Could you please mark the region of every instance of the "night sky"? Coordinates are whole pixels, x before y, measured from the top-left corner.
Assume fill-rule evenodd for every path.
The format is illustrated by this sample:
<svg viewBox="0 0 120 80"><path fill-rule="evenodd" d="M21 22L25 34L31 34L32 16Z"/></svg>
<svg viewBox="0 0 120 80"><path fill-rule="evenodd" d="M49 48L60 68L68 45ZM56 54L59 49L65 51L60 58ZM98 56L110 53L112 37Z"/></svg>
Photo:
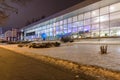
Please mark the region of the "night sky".
<svg viewBox="0 0 120 80"><path fill-rule="evenodd" d="M10 17L7 21L5 25L4 25L0 27L4 27L4 31L5 30L12 28L20 28L24 27L27 21L30 21L34 18L41 18L42 15L43 17L43 15L47 17L54 14L58 12L74 5L84 0L33 0L29 2L25 5L21 5L11 4L11 3L9 4L17 8L18 8L18 14L12 13Z"/></svg>

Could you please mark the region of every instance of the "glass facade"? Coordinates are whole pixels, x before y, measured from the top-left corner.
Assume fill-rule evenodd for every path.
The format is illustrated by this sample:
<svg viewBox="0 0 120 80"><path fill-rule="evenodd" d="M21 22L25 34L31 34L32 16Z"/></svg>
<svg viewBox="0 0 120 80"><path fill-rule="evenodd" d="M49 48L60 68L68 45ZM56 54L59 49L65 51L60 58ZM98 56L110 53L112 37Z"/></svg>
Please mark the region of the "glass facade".
<svg viewBox="0 0 120 80"><path fill-rule="evenodd" d="M87 12L75 14L74 16L69 16L71 17L64 18L64 15L58 17L47 21L36 25L30 28L27 28L25 31L26 35L27 34L30 32L35 31L35 35L29 36L24 35L26 39L41 38L41 34L44 33L47 35L47 40L53 40L60 39L63 35L70 34L74 36L73 38L89 38L106 37L116 37L120 36L120 3L116 3L104 7L98 8L100 9L92 10Z"/></svg>

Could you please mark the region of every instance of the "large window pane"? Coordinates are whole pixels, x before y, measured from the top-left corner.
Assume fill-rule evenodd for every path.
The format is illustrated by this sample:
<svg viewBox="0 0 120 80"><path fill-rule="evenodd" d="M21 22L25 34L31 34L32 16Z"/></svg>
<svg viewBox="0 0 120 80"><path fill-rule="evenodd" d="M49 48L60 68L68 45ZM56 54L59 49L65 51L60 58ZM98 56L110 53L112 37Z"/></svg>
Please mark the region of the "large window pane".
<svg viewBox="0 0 120 80"><path fill-rule="evenodd" d="M89 24L88 26L84 26L84 36L85 38L90 37L91 37L90 29L91 27Z"/></svg>
<svg viewBox="0 0 120 80"><path fill-rule="evenodd" d="M60 21L60 25L63 25L63 21Z"/></svg>
<svg viewBox="0 0 120 80"><path fill-rule="evenodd" d="M64 22L64 24L67 24L67 19L65 19Z"/></svg>
<svg viewBox="0 0 120 80"><path fill-rule="evenodd" d="M99 30L99 24L93 24L91 30L94 31Z"/></svg>
<svg viewBox="0 0 120 80"><path fill-rule="evenodd" d="M83 14L79 14L81 15L78 15L78 20L83 20Z"/></svg>
<svg viewBox="0 0 120 80"><path fill-rule="evenodd" d="M72 24L68 24L68 32L72 32Z"/></svg>
<svg viewBox="0 0 120 80"><path fill-rule="evenodd" d="M78 24L78 26L83 26L84 24L84 22L83 21L79 21Z"/></svg>
<svg viewBox="0 0 120 80"><path fill-rule="evenodd" d="M80 31L84 32L84 28L85 27L81 26L79 28L78 26L78 31Z"/></svg>
<svg viewBox="0 0 120 80"><path fill-rule="evenodd" d="M111 14L110 15L110 36L120 36L120 12L116 12Z"/></svg>
<svg viewBox="0 0 120 80"><path fill-rule="evenodd" d="M63 30L63 26L60 26L60 30L62 31Z"/></svg>
<svg viewBox="0 0 120 80"><path fill-rule="evenodd" d="M68 30L66 29L65 28L64 33L68 33Z"/></svg>
<svg viewBox="0 0 120 80"><path fill-rule="evenodd" d="M85 20L84 21L84 25L87 25L91 24L91 20L89 19Z"/></svg>
<svg viewBox="0 0 120 80"><path fill-rule="evenodd" d="M117 3L110 6L110 12L112 12L119 11L120 9L120 3Z"/></svg>
<svg viewBox="0 0 120 80"><path fill-rule="evenodd" d="M109 20L109 15L102 15L104 16L100 16L100 22L110 21Z"/></svg>
<svg viewBox="0 0 120 80"><path fill-rule="evenodd" d="M64 29L67 29L67 25L64 25Z"/></svg>
<svg viewBox="0 0 120 80"><path fill-rule="evenodd" d="M109 22L103 22L105 23L100 23L100 36L103 37L108 37L109 35Z"/></svg>
<svg viewBox="0 0 120 80"><path fill-rule="evenodd" d="M72 26L73 27L77 27L78 26L78 22L74 22Z"/></svg>
<svg viewBox="0 0 120 80"><path fill-rule="evenodd" d="M100 30L109 30L109 22L103 22L105 23L100 23Z"/></svg>
<svg viewBox="0 0 120 80"><path fill-rule="evenodd" d="M97 10L95 10L91 12L93 18L94 17L99 16L99 9Z"/></svg>
<svg viewBox="0 0 120 80"><path fill-rule="evenodd" d="M84 14L84 19L87 19L91 17L91 16L90 12L88 12Z"/></svg>
<svg viewBox="0 0 120 80"><path fill-rule="evenodd" d="M69 18L68 21L68 23L72 23L72 18Z"/></svg>
<svg viewBox="0 0 120 80"><path fill-rule="evenodd" d="M73 18L73 22L76 22L78 18L76 17L78 16L74 16Z"/></svg>
<svg viewBox="0 0 120 80"><path fill-rule="evenodd" d="M86 33L90 32L90 30L91 26L89 25L85 26L84 27L84 32Z"/></svg>
<svg viewBox="0 0 120 80"><path fill-rule="evenodd" d="M104 31L100 31L100 36L103 37L108 37L109 35L109 31L107 30L102 30Z"/></svg>
<svg viewBox="0 0 120 80"><path fill-rule="evenodd" d="M114 12L116 13L111 13L110 16L110 20L120 19L120 12Z"/></svg>
<svg viewBox="0 0 120 80"><path fill-rule="evenodd" d="M109 12L109 7L107 6L108 7L101 8L100 11L100 15L108 14Z"/></svg>
<svg viewBox="0 0 120 80"><path fill-rule="evenodd" d="M99 23L99 17L94 17L96 18L92 18L92 24Z"/></svg>
<svg viewBox="0 0 120 80"><path fill-rule="evenodd" d="M73 33L77 33L78 32L77 27L74 27L72 31Z"/></svg>
<svg viewBox="0 0 120 80"><path fill-rule="evenodd" d="M110 31L110 36L120 36L120 28L112 28Z"/></svg>

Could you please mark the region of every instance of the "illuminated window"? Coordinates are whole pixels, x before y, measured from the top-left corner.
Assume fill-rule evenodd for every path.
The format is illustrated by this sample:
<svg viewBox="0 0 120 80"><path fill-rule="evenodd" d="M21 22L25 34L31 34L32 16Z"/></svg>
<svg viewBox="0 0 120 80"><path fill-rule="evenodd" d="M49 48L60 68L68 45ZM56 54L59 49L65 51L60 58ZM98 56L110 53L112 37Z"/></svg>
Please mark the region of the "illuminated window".
<svg viewBox="0 0 120 80"><path fill-rule="evenodd" d="M93 11L92 11L91 15L92 13L92 17L100 16L99 15L99 10L95 10Z"/></svg>
<svg viewBox="0 0 120 80"><path fill-rule="evenodd" d="M63 21L60 21L60 25L63 25Z"/></svg>
<svg viewBox="0 0 120 80"><path fill-rule="evenodd" d="M114 12L116 13L111 13L110 16L110 20L120 19L120 12Z"/></svg>
<svg viewBox="0 0 120 80"><path fill-rule="evenodd" d="M72 26L73 27L77 27L78 26L78 22L74 22Z"/></svg>
<svg viewBox="0 0 120 80"><path fill-rule="evenodd" d="M88 12L84 14L84 19L87 19L91 17L90 12Z"/></svg>
<svg viewBox="0 0 120 80"><path fill-rule="evenodd" d="M64 24L67 24L67 19L65 19L64 22Z"/></svg>
<svg viewBox="0 0 120 80"><path fill-rule="evenodd" d="M100 16L100 22L110 21L109 20L109 15L103 15L105 16Z"/></svg>
<svg viewBox="0 0 120 80"><path fill-rule="evenodd" d="M72 31L73 33L77 33L78 32L77 27L74 27Z"/></svg>
<svg viewBox="0 0 120 80"><path fill-rule="evenodd" d="M83 20L83 14L79 14L81 15L78 15L78 20Z"/></svg>
<svg viewBox="0 0 120 80"><path fill-rule="evenodd" d="M89 19L85 20L84 21L84 25L87 25L91 24L91 20Z"/></svg>
<svg viewBox="0 0 120 80"><path fill-rule="evenodd" d="M109 7L107 6L108 7L100 8L100 15L108 14L109 12Z"/></svg>
<svg viewBox="0 0 120 80"><path fill-rule="evenodd" d="M73 18L73 22L76 22L77 20L77 16L74 16Z"/></svg>
<svg viewBox="0 0 120 80"><path fill-rule="evenodd" d="M84 27L84 32L86 33L90 32L90 30L91 26L89 25L85 26Z"/></svg>
<svg viewBox="0 0 120 80"><path fill-rule="evenodd" d="M94 30L99 30L99 24L93 24L91 30L94 31L92 30L96 31Z"/></svg>
<svg viewBox="0 0 120 80"><path fill-rule="evenodd" d="M68 21L68 23L72 23L72 18L69 18Z"/></svg>
<svg viewBox="0 0 120 80"><path fill-rule="evenodd" d="M92 23L94 24L95 23L99 23L99 17L94 17L96 18L92 18Z"/></svg>
<svg viewBox="0 0 120 80"><path fill-rule="evenodd" d="M119 11L120 9L120 3L117 3L110 6L110 12L112 12Z"/></svg>
<svg viewBox="0 0 120 80"><path fill-rule="evenodd" d="M78 24L78 26L83 26L84 24L84 22L83 21L79 21Z"/></svg>

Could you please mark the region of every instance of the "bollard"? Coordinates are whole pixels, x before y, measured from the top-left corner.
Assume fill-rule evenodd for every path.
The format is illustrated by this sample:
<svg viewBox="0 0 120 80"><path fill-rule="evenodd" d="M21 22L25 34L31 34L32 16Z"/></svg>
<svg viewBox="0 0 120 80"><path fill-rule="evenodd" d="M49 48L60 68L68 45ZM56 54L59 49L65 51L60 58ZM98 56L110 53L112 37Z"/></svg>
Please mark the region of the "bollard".
<svg viewBox="0 0 120 80"><path fill-rule="evenodd" d="M107 50L108 46L107 45L104 45L100 46L101 55L102 54L107 54Z"/></svg>

